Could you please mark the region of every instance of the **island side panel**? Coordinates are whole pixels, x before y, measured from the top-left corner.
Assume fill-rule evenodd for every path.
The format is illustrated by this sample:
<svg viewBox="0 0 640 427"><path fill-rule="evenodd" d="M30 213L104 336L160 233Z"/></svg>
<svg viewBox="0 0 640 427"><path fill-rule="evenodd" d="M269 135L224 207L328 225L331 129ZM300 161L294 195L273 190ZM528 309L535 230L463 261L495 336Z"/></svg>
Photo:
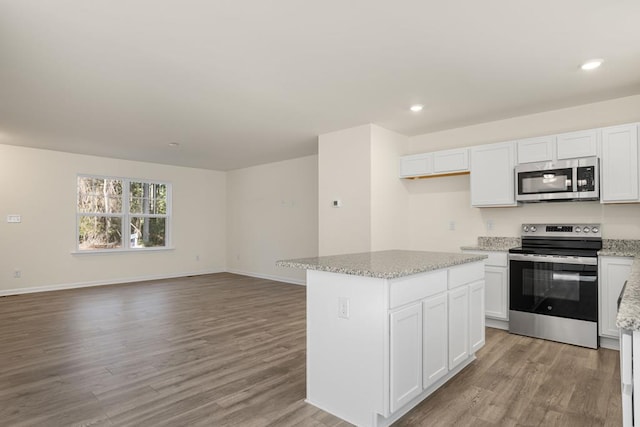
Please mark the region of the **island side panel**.
<svg viewBox="0 0 640 427"><path fill-rule="evenodd" d="M387 280L311 270L307 270L307 402L357 425L371 425L377 413L385 413L388 407L388 383L385 379L385 371L388 378L388 355L384 354L388 346L388 289ZM339 317L340 298L348 299L349 311L347 319Z"/></svg>

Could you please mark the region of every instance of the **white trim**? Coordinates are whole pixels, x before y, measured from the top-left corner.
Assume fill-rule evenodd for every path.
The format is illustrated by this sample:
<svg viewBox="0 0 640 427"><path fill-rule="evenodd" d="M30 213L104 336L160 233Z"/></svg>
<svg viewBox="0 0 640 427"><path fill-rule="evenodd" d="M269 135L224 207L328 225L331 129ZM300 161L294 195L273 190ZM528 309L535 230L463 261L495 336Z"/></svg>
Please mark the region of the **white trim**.
<svg viewBox="0 0 640 427"><path fill-rule="evenodd" d="M135 253L145 253L154 252L171 251L175 250L175 247L150 247L148 248L134 248L112 249L81 250L76 250L69 252L73 255L103 255L112 254Z"/></svg>
<svg viewBox="0 0 640 427"><path fill-rule="evenodd" d="M290 277L270 275L240 270L232 269L227 269L227 272L246 276L276 281L298 285L306 286L306 280L302 279L295 279Z"/></svg>
<svg viewBox="0 0 640 427"><path fill-rule="evenodd" d="M508 331L509 329L509 321L495 319L487 317L485 319L485 326L487 327L504 330Z"/></svg>
<svg viewBox="0 0 640 427"><path fill-rule="evenodd" d="M615 338L600 336L600 347L603 348L620 351L618 350L620 350L619 340Z"/></svg>
<svg viewBox="0 0 640 427"><path fill-rule="evenodd" d="M172 274L145 276L132 277L117 279L112 279L64 284L49 285L45 286L21 288L4 290L0 290L0 297L5 296L25 294L41 292L64 290L89 287L111 285L163 279L167 279L190 276L202 275L226 272L226 269L211 269L192 272L184 272Z"/></svg>

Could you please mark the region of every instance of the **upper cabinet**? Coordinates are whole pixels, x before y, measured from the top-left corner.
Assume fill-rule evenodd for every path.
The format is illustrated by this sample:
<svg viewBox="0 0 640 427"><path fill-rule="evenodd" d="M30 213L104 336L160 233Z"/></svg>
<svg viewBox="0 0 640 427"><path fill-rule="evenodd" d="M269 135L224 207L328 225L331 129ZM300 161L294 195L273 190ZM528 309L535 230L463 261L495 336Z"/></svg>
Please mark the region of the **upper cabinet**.
<svg viewBox="0 0 640 427"><path fill-rule="evenodd" d="M575 158L596 156L598 153L598 129L592 129L590 130L572 132L556 135L524 139L517 142L518 164L545 161L552 161Z"/></svg>
<svg viewBox="0 0 640 427"><path fill-rule="evenodd" d="M556 143L556 136L546 136L544 137L540 137L525 139L517 142L517 153L518 163L527 163L545 161L552 161L554 158L554 154Z"/></svg>
<svg viewBox="0 0 640 427"><path fill-rule="evenodd" d="M463 148L428 153L405 156L401 157L400 162L400 178L412 178L433 175L438 175L456 173L463 173L469 171L469 149Z"/></svg>
<svg viewBox="0 0 640 427"><path fill-rule="evenodd" d="M580 131L561 134L557 136L557 143L556 156L558 160L576 158L596 156L598 152L598 129L592 129L590 130Z"/></svg>
<svg viewBox="0 0 640 427"><path fill-rule="evenodd" d="M478 146L470 148L471 158L471 176L470 180L471 194L471 205L477 207L515 206L515 178L514 169L516 162L515 142L510 142L501 143Z"/></svg>
<svg viewBox="0 0 640 427"><path fill-rule="evenodd" d="M400 177L402 178L415 177L433 174L433 153L426 153L424 154L419 154L401 157L400 162Z"/></svg>
<svg viewBox="0 0 640 427"><path fill-rule="evenodd" d="M638 124L607 127L602 130L601 178L601 203L612 203L639 202L639 185L638 168L639 164L638 153Z"/></svg>

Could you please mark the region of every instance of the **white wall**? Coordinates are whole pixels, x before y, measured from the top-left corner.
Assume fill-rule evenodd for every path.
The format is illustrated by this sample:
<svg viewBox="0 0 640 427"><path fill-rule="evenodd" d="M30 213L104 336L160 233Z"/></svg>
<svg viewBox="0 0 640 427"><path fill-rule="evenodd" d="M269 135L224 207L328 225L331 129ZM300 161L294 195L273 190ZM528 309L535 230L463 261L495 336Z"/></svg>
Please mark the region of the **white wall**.
<svg viewBox="0 0 640 427"><path fill-rule="evenodd" d="M406 248L409 242L409 227L406 219L409 211L409 194L402 180L398 179L399 173L399 157L407 150L408 137L385 129L372 124L371 129L371 245L371 251Z"/></svg>
<svg viewBox="0 0 640 427"><path fill-rule="evenodd" d="M409 212L408 221L411 231L409 248L419 250L434 250L457 251L461 245L475 244L477 236L519 236L521 223L529 222L602 222L603 238L640 239L640 204L620 205L602 205L597 202L587 202L528 204L512 208L471 208L468 176L454 176L418 180L409 180L402 182L409 193ZM458 146L468 146L605 126L640 121L640 95L634 96L477 125L411 137L407 154L432 151ZM487 220L493 221L494 230L487 230ZM455 230L449 230L451 220L455 222Z"/></svg>
<svg viewBox="0 0 640 427"><path fill-rule="evenodd" d="M305 271L274 266L277 259L284 259L317 256L318 252L318 155L231 171L227 175L227 250L228 270L237 273L298 283L304 283Z"/></svg>
<svg viewBox="0 0 640 427"><path fill-rule="evenodd" d="M179 276L225 270L226 260L225 207L226 191L225 174L221 172L113 159L4 145L0 145L0 295L31 290L89 284L104 284L150 278ZM76 187L78 173L161 180L171 182L173 186L173 204L172 233L174 250L153 252L73 255L75 248ZM7 224L6 214L22 214L22 222L18 224ZM22 277L17 279L13 277L15 269L21 270Z"/></svg>
<svg viewBox="0 0 640 427"><path fill-rule="evenodd" d="M318 147L319 210L319 255L328 255L370 251L371 245L371 125L364 125L344 130L320 135ZM331 202L337 199L341 200L342 207L333 209Z"/></svg>

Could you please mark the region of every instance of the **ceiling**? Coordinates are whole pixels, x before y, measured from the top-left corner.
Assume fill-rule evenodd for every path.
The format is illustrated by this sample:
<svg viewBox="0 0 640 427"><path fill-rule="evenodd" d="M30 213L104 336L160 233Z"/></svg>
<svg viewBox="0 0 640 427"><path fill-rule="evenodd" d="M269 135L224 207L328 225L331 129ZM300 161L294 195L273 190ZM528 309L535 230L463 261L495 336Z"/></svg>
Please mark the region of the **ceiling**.
<svg viewBox="0 0 640 427"><path fill-rule="evenodd" d="M376 0L271 0L0 0L0 143L219 170L228 170L317 153L318 134L369 123L412 135L640 93L640 2L636 0L447 0L386 1ZM606 59L601 68L590 72L579 71L579 64L593 57ZM408 111L409 106L416 103L426 106L420 114ZM181 144L177 149L168 146L172 141Z"/></svg>

